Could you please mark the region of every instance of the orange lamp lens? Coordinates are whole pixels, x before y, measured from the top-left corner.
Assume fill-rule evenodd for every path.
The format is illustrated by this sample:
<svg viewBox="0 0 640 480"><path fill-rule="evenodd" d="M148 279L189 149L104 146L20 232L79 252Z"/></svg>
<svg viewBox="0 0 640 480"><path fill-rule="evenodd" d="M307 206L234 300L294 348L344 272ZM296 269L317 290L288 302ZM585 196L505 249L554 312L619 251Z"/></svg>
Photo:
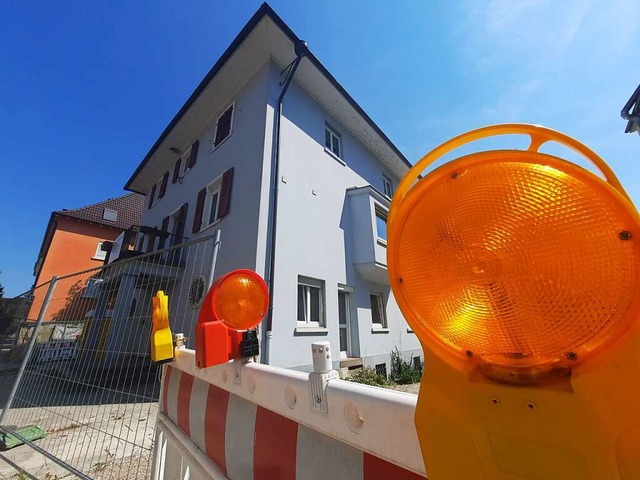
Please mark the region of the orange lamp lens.
<svg viewBox="0 0 640 480"><path fill-rule="evenodd" d="M236 270L219 279L214 287L214 293L212 297L212 306L215 317L219 319L228 327L237 330L245 330L255 327L263 318L267 310L269 301L267 287L263 279L256 273L250 270Z"/></svg>
<svg viewBox="0 0 640 480"><path fill-rule="evenodd" d="M515 151L491 151L467 156L444 165L417 182L399 204L389 227L388 260L392 287L399 305L408 322L424 342L439 346L461 357L474 359L492 366L535 369L545 365L574 364L598 352L618 336L638 316L640 291L640 222L633 206L609 185L588 171L558 158L533 152Z"/></svg>

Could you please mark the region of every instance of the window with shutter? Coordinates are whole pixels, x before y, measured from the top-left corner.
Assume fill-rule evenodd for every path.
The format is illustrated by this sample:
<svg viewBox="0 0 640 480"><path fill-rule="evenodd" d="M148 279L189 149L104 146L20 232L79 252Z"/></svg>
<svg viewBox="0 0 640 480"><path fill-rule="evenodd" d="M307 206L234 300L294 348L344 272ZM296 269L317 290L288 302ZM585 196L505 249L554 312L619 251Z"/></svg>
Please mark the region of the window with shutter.
<svg viewBox="0 0 640 480"><path fill-rule="evenodd" d="M222 180L222 184L220 196L220 204L218 214L218 218L222 218L229 213L231 195L233 180L234 169L232 167L223 174Z"/></svg>
<svg viewBox="0 0 640 480"><path fill-rule="evenodd" d="M161 182L159 194L159 198L163 198L166 192L169 176L169 171L166 171L161 180Z"/></svg>
<svg viewBox="0 0 640 480"><path fill-rule="evenodd" d="M153 187L151 193L151 195L149 201L149 208L158 203L158 202L162 197L165 194L161 194L164 175L156 182L156 183Z"/></svg>
<svg viewBox="0 0 640 480"><path fill-rule="evenodd" d="M197 197L197 201L193 224L192 233L195 233L200 231L202 224L202 220L205 201L207 189L205 188L200 190Z"/></svg>
<svg viewBox="0 0 640 480"><path fill-rule="evenodd" d="M175 218L175 222L173 234L174 236L174 244L178 244L183 242L186 238L184 237L186 220L188 209L188 203L184 203L179 210L177 218Z"/></svg>
<svg viewBox="0 0 640 480"><path fill-rule="evenodd" d="M191 147L190 152L188 163L188 168L191 169L196 163L199 144L199 140L196 140Z"/></svg>
<svg viewBox="0 0 640 480"><path fill-rule="evenodd" d="M149 209L153 206L156 189L156 185L154 184L152 188L149 196L148 207Z"/></svg>
<svg viewBox="0 0 640 480"><path fill-rule="evenodd" d="M173 174L172 180L172 184L175 184L176 182L180 176L180 170L182 159L178 158L175 164Z"/></svg>
<svg viewBox="0 0 640 480"><path fill-rule="evenodd" d="M202 230L212 225L228 214L229 209L231 192L233 177L233 167L209 184L206 188L205 198L203 206L202 217L200 228Z"/></svg>
<svg viewBox="0 0 640 480"><path fill-rule="evenodd" d="M232 132L232 127L234 110L235 102L232 105L228 107L222 115L217 119L215 132L214 137L214 148L221 144L225 140L230 136Z"/></svg>

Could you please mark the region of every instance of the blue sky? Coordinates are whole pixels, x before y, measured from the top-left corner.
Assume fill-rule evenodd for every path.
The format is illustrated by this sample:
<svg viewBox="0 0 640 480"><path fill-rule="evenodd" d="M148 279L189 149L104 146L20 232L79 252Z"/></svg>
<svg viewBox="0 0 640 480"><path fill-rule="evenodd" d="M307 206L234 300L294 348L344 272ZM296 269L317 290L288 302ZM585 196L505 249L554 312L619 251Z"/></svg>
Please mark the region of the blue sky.
<svg viewBox="0 0 640 480"><path fill-rule="evenodd" d="M443 2L403 1L344 2L335 0L311 2L271 1L272 6L413 163L439 143L461 132L492 123L521 122L541 124L562 131L586 143L610 163L637 204L640 200L640 137L623 133L625 125L618 113L640 81L640 11L634 1L511 1L507 0ZM0 1L0 62L0 128L1 152L0 199L4 219L0 233L0 280L8 297L26 291L33 282L32 271L51 210L75 208L123 194L122 188L136 166L209 69L259 6L260 1L76 1L36 2L25 0ZM511 145L489 142L488 146Z"/></svg>

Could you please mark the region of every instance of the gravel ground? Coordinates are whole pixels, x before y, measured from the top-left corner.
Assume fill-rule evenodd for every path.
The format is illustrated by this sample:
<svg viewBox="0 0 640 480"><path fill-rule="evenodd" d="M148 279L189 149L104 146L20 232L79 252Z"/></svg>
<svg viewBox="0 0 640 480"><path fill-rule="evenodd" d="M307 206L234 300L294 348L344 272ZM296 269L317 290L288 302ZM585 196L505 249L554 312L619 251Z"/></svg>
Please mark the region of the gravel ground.
<svg viewBox="0 0 640 480"><path fill-rule="evenodd" d="M402 385L397 385L386 387L395 390L413 394L417 395L419 391L420 383L414 383L416 384Z"/></svg>
<svg viewBox="0 0 640 480"><path fill-rule="evenodd" d="M150 478L151 472L151 468L152 454L144 454L142 455L126 457L114 462L109 463L95 473L93 478L97 480L134 480ZM131 468L132 464L136 468Z"/></svg>
<svg viewBox="0 0 640 480"><path fill-rule="evenodd" d="M158 402L122 403L113 403L122 397L118 395L91 395L91 391L81 390L62 393L47 397L52 402L43 406L28 408L12 408L7 418L8 424L17 426L38 425L49 433L46 437L34 443L94 478L120 480L145 479L150 477L156 414ZM22 445L0 453L0 479L27 479L31 478L50 480L75 477L27 445ZM0 406L4 401L14 379L14 372L0 372ZM45 382L36 387L47 391Z"/></svg>

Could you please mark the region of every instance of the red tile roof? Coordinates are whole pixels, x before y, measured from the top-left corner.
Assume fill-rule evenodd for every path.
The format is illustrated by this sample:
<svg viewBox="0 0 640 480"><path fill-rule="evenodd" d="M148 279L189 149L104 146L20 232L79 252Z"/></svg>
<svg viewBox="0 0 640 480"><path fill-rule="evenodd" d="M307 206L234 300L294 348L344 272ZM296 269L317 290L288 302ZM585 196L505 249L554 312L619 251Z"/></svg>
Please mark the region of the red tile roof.
<svg viewBox="0 0 640 480"><path fill-rule="evenodd" d="M106 225L125 230L134 225L139 225L145 201L145 196L135 193L131 193L126 195L110 199L91 205L76 209L70 210L64 209L53 213L79 219L99 224ZM105 209L112 210L117 212L117 220L109 220L104 218Z"/></svg>

